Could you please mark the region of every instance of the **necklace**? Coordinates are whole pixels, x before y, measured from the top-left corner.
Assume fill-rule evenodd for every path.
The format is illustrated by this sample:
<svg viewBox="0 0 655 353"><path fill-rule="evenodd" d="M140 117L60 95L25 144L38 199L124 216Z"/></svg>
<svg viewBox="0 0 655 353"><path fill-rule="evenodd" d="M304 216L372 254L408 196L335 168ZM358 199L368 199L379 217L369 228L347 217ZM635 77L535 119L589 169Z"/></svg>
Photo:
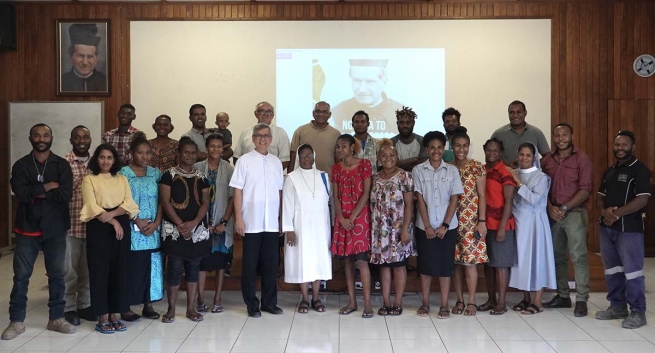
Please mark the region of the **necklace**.
<svg viewBox="0 0 655 353"><path fill-rule="evenodd" d="M34 155L32 155L35 168L37 172L37 181L43 183L44 181L44 176L47 165L48 160L46 158L45 165L43 171L44 172L40 172L35 160Z"/></svg>
<svg viewBox="0 0 655 353"><path fill-rule="evenodd" d="M315 183L316 179L315 177L315 173L312 171L313 186L310 192L311 192L313 200L315 197ZM300 173L302 178L306 185L309 190L309 186L307 182L304 177L304 173L301 171Z"/></svg>

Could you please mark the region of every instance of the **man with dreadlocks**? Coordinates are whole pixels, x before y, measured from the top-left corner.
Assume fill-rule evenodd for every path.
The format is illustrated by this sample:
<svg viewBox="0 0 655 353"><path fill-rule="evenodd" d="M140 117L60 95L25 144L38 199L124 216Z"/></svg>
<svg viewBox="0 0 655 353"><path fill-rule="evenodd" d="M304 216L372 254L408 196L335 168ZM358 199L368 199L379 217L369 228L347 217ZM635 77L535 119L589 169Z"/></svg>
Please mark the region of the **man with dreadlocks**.
<svg viewBox="0 0 655 353"><path fill-rule="evenodd" d="M428 156L427 150L423 145L423 136L413 133L414 126L417 115L410 107L403 106L402 109L395 112L399 134L390 139L396 145L397 155L397 166L409 172L417 165L427 160Z"/></svg>

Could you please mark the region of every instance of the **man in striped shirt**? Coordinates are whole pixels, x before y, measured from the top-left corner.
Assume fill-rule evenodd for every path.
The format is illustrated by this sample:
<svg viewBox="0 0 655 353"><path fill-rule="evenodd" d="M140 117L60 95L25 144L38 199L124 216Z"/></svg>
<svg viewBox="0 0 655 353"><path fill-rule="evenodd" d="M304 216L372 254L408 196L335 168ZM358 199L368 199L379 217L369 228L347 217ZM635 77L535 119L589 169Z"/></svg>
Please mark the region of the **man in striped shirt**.
<svg viewBox="0 0 655 353"><path fill-rule="evenodd" d="M64 159L70 164L73 176L73 195L69 205L71 220L71 229L67 232L65 264L67 271L65 278L65 291L64 298L66 302L64 316L68 322L76 326L80 325L80 317L90 321L96 321L91 312L89 274L86 253L86 224L80 221L80 212L83 205L81 188L84 177L89 174L88 163L90 158L89 149L92 141L90 131L84 126L75 126L71 133L70 142L72 146L72 151L65 155Z"/></svg>

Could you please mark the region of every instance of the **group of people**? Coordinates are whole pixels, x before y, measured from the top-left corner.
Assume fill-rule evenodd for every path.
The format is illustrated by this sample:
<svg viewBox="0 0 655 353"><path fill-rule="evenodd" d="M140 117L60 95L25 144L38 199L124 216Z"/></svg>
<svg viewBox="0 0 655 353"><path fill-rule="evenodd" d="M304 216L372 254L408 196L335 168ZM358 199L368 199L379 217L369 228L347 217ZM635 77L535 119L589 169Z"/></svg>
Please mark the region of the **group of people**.
<svg viewBox="0 0 655 353"><path fill-rule="evenodd" d="M564 122L553 127L553 152L540 129L525 122L527 111L523 102L513 101L508 109L510 123L496 130L484 144L485 163L474 160L467 129L461 126L461 113L450 107L441 115L446 134L434 130L421 137L413 131L417 114L408 106L395 111L399 135L378 141L368 133L369 115L359 110L352 116L353 135L341 134L329 124L330 104L318 101L312 113L314 119L296 130L290 140L284 130L271 124L275 112L270 102L257 103L254 113L258 123L242 133L233 148L228 113L216 115L216 129L206 128L206 107L195 103L188 112L192 127L178 142L168 136L174 128L168 115L158 116L152 126L157 136L149 140L131 125L137 113L131 104L122 105L118 114L119 127L103 134L102 142L91 155L91 131L80 125L70 132L72 151L62 158L50 152L54 132L45 124L34 125L28 134L33 150L12 166L11 187L19 202L15 227L14 282L10 302L10 323L0 338L9 340L23 333L29 281L39 249L43 251L49 286L50 330L72 334L81 319L97 321L96 331L107 334L128 329L122 321L160 318L151 305L167 294L168 310L161 318L164 323L175 322L175 302L184 273L187 293L186 318L202 322L204 312L222 312L221 294L224 275L231 265L235 233L243 238L241 289L249 317L283 313L277 305L277 280L280 257L279 238L284 235L284 281L300 284L302 298L297 312L326 311L319 297L320 281L332 279L332 255L344 261L349 303L338 311L343 316L357 311L355 280L357 266L364 294L363 318L374 316L371 300L371 266L379 271L384 302L377 315L402 315L408 258L416 255L423 301L416 314L429 316L431 278L438 277L441 297L437 318L446 319L452 314L474 315L481 310L499 316L507 311L506 293L509 286L524 291L524 299L512 308L526 315L538 314L545 308L572 307L568 284L568 257L574 264L576 287L575 316L587 316L589 272L586 254L587 200L592 190L593 171L589 158L572 143L573 128ZM619 131L613 143L616 162L605 172L599 192L601 250L611 306L595 314L597 319L624 319L622 327L635 328L646 325L643 267L643 224L641 213L649 198L650 171L633 156L635 137L630 131ZM478 264L483 264L489 299L479 306L475 300ZM203 296L207 271L217 271L215 294L210 307ZM452 277L457 301L452 309L447 304ZM544 288L558 289L555 298L542 303ZM261 273L261 299L256 296L256 275ZM133 305L143 305L141 316L130 309Z"/></svg>

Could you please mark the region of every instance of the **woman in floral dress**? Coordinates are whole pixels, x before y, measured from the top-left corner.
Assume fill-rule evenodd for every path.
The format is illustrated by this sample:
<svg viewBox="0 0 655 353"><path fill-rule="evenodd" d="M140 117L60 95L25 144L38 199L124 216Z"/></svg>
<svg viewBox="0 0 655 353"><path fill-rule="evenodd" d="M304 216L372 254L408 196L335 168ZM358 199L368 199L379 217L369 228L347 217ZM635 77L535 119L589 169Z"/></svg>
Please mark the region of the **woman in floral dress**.
<svg viewBox="0 0 655 353"><path fill-rule="evenodd" d="M451 142L455 156L453 163L459 170L465 194L459 196L457 213L459 223L455 254L455 263L454 280L457 302L451 313L458 315L464 313L467 317L477 314L477 305L475 301L478 274L476 265L488 262L485 239L487 231L486 224L486 169L482 163L467 158L469 150L470 139L464 128L456 129ZM463 299L463 283L464 272L466 278L468 293L468 301L465 306Z"/></svg>
<svg viewBox="0 0 655 353"><path fill-rule="evenodd" d="M152 150L152 158L149 166L159 169L162 173L171 168L177 165L177 155L178 141L168 137L174 128L171 122L171 118L167 115L160 115L155 120L152 126L157 135L156 138L149 140Z"/></svg>
<svg viewBox="0 0 655 353"><path fill-rule="evenodd" d="M332 253L339 257L345 259L345 268L348 292L350 300L349 304L340 310L340 315L348 315L357 310L357 306L355 294L355 278L354 263L359 267L364 296L364 309L362 318L373 318L373 312L370 299L371 287L371 278L368 263L368 254L371 245L370 214L369 202L371 185L372 168L369 160L355 157L361 147L352 135L344 134L337 139L336 148L337 155L342 161L331 168L331 180L333 189L335 193L335 218L331 249Z"/></svg>
<svg viewBox="0 0 655 353"><path fill-rule="evenodd" d="M408 258L416 255L413 238L414 225L412 221L413 203L413 182L410 174L396 166L397 154L393 141L384 138L380 143L378 154L383 170L373 176L371 194L372 228L371 263L379 265L383 300L383 305L378 311L379 315L397 316L402 314L402 300L407 278L406 266ZM391 282L391 269L393 269L395 292L395 299L392 307L390 302Z"/></svg>

